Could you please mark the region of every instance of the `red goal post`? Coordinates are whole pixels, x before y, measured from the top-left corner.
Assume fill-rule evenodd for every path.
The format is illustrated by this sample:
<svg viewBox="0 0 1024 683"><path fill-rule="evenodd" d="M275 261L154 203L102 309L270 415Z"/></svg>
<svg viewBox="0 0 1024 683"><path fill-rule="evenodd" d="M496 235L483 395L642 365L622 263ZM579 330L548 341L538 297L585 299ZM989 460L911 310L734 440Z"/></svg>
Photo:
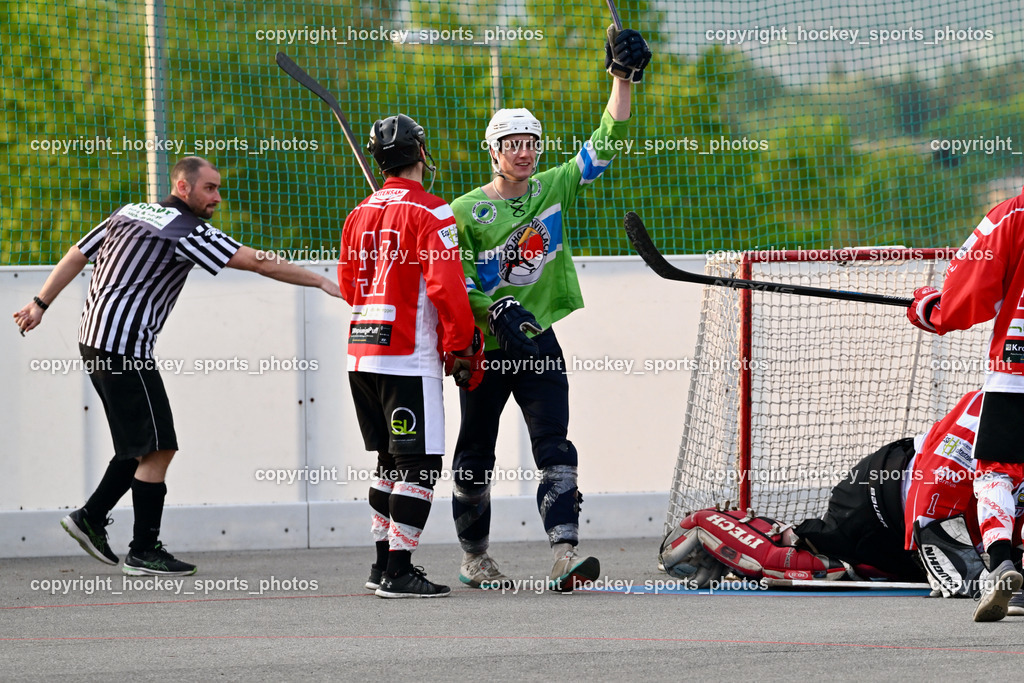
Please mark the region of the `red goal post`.
<svg viewBox="0 0 1024 683"><path fill-rule="evenodd" d="M872 304L710 286L705 288L680 450L673 476L667 525L672 526L688 512L727 501L789 523L823 514L829 492L852 464L890 441L924 432L950 409L964 392L981 387L989 326L938 336L922 332L908 323L903 309ZM940 286L946 265L957 249L910 249L897 246L831 250L768 250L708 255L707 275L909 297L918 286Z"/></svg>

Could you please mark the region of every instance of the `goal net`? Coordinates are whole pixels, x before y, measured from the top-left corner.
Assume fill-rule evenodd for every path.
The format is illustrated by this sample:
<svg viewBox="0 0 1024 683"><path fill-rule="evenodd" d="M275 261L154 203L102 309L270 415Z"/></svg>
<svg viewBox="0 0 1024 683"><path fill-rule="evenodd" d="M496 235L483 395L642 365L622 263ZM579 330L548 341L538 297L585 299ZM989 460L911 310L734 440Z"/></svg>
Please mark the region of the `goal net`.
<svg viewBox="0 0 1024 683"><path fill-rule="evenodd" d="M981 387L990 325L939 337L913 328L900 307L708 286L704 292L698 338L678 460L674 472L666 525L670 528L691 511L727 502L788 523L824 514L830 492L851 465L888 442L927 431L965 392ZM930 284L940 288L945 267L955 250L879 248L874 249L732 253L709 259L706 272L710 275L909 297L915 288Z"/></svg>

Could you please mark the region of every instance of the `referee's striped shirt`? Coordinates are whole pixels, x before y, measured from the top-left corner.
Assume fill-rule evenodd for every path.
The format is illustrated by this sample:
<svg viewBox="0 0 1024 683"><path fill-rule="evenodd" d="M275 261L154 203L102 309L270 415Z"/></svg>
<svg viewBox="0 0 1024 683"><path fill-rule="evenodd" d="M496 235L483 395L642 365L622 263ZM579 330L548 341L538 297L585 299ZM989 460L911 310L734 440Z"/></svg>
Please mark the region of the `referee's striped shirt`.
<svg viewBox="0 0 1024 683"><path fill-rule="evenodd" d="M242 245L194 214L181 199L171 196L157 204L140 203L123 206L79 241L76 245L86 257L95 264L79 330L79 343L107 352L146 359L152 358L155 339L173 308L189 273L196 263L215 276Z"/></svg>

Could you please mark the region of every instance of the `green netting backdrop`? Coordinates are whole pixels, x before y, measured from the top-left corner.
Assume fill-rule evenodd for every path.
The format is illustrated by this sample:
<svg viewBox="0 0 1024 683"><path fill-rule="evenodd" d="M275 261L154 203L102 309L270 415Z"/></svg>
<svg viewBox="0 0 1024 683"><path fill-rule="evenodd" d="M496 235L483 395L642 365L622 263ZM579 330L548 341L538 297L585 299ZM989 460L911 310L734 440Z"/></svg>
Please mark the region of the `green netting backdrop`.
<svg viewBox="0 0 1024 683"><path fill-rule="evenodd" d="M527 106L542 120L549 146L540 168L565 161L597 124L611 86L603 67L604 30L610 18L604 2L575 0L420 2L290 1L272 4L167 0L152 13L140 2L6 0L0 7L3 126L0 130L0 265L48 264L120 203L147 199L147 80L166 119L160 143L174 145L168 159L199 152L222 169L225 199L213 223L256 248L313 252L334 248L344 215L366 194L366 185L328 108L276 67L273 55L281 49L335 93L360 139L376 118L402 111L423 123L442 173L433 191L450 200L491 178L480 140L497 94L503 107ZM959 245L991 203L1019 192L1024 134L1024 49L1018 0L925 0L909 2L811 0L695 1L684 3L620 2L623 23L643 31L656 55L643 84L635 88L629 142L606 175L585 193L569 227L576 254L630 254L620 227L625 210L640 211L666 251L685 253L752 248L815 248L872 244ZM155 34L165 36L158 70L146 67L147 16L156 13Z"/></svg>

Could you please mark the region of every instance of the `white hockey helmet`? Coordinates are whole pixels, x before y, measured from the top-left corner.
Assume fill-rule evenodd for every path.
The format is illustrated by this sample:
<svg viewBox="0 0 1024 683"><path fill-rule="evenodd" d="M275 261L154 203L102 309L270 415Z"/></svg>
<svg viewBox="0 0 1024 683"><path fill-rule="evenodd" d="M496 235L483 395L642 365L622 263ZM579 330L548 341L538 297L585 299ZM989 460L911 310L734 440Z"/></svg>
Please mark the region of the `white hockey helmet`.
<svg viewBox="0 0 1024 683"><path fill-rule="evenodd" d="M537 140L542 140L542 127L540 121L526 108L499 109L492 117L485 130L485 139L490 149L498 153L500 140L506 136L520 134L527 134L535 136ZM489 154L494 172L499 174L499 169L495 156ZM536 155L540 156L540 150Z"/></svg>

